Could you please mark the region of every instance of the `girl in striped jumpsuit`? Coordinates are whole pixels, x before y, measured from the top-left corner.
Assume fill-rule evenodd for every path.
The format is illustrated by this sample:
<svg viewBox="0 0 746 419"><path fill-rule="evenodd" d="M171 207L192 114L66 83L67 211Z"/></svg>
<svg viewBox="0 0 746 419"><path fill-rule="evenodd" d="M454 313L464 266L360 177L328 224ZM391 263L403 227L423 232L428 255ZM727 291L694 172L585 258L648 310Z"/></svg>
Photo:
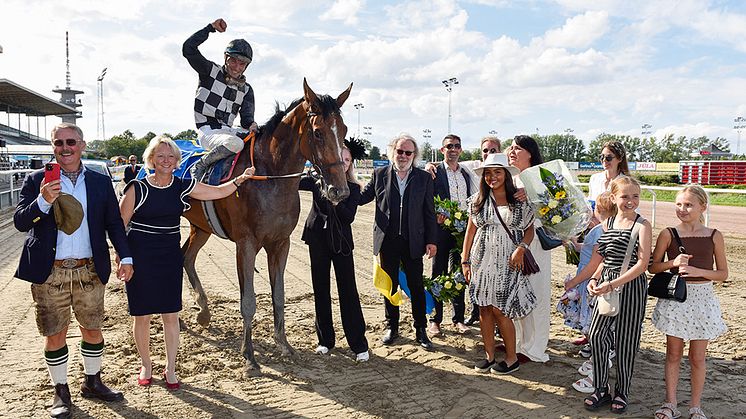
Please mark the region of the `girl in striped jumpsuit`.
<svg viewBox="0 0 746 419"><path fill-rule="evenodd" d="M639 205L640 195L640 185L634 178L624 176L616 179L612 182L611 191L617 210L617 214L606 221L604 231L598 241L598 248L593 258L601 262L587 287L590 294L596 296L606 294L617 288L621 288L619 313L615 318L598 313L598 304L594 309L589 335L592 351L595 392L583 400L586 409L594 411L610 403L612 413L622 413L626 411L629 391L635 360L639 347L641 335L641 327L645 314L647 283L646 271L651 254L652 240L652 228L649 222L641 218L636 211ZM609 377L607 360L611 349L615 349L617 357L617 379L613 400L608 385ZM633 227L640 222L638 238L633 245L628 270L620 276L620 269L626 255Z"/></svg>

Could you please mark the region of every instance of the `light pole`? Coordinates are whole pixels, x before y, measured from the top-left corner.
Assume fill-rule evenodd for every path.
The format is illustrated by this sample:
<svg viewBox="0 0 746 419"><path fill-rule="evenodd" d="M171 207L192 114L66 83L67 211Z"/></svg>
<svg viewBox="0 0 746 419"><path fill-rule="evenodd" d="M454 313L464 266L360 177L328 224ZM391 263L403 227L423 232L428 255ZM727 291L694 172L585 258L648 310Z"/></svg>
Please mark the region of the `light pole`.
<svg viewBox="0 0 746 419"><path fill-rule="evenodd" d="M642 135L644 139L647 134L648 137L651 133L652 135L652 125L646 123L641 126L641 135Z"/></svg>
<svg viewBox="0 0 746 419"><path fill-rule="evenodd" d="M744 128L746 128L746 118L742 117L743 116L739 116L734 119L735 124L733 128L737 131L738 135L736 150L736 155L740 155L740 147L741 133Z"/></svg>
<svg viewBox="0 0 746 419"><path fill-rule="evenodd" d="M369 139L369 137L372 136L372 132L373 128L372 126L363 126L363 134L368 141Z"/></svg>
<svg viewBox="0 0 746 419"><path fill-rule="evenodd" d="M360 136L360 115L361 111L360 110L365 107L364 106L362 103L358 103L354 105L354 107L357 111L358 116L357 123L357 132L356 137L359 138Z"/></svg>
<svg viewBox="0 0 746 419"><path fill-rule="evenodd" d="M97 78L98 96L98 114L99 120L97 123L97 134L99 134L98 127L100 122L100 133L99 140L105 140L106 138L105 134L104 113L104 101L103 97L104 93L103 86L103 81L107 71L107 68L104 68L101 73Z"/></svg>
<svg viewBox="0 0 746 419"><path fill-rule="evenodd" d="M429 143L429 141L431 137L431 132L433 132L429 129L426 128L422 130L423 134L422 133L423 141ZM435 161L435 153L431 146L431 161Z"/></svg>
<svg viewBox="0 0 746 419"><path fill-rule="evenodd" d="M447 134L451 134L451 120L452 116L451 109L451 98L452 86L459 84L457 78L453 77L442 81L448 93L448 130Z"/></svg>
<svg viewBox="0 0 746 419"><path fill-rule="evenodd" d="M572 128L566 128L564 131L566 135L567 136L571 136L574 131Z"/></svg>
<svg viewBox="0 0 746 419"><path fill-rule="evenodd" d="M494 130L490 130L488 133L493 136L497 136L498 132L497 131L493 129Z"/></svg>

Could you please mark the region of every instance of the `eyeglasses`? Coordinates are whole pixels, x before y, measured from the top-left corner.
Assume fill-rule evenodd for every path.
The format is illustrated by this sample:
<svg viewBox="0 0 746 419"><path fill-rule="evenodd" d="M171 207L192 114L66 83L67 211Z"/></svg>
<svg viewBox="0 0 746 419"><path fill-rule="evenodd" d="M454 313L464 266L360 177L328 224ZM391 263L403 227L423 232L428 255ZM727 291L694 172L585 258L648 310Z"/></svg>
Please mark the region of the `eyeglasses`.
<svg viewBox="0 0 746 419"><path fill-rule="evenodd" d="M412 156L414 153L414 151L405 150L399 149L396 150L396 151L398 155L402 155L404 154L407 156Z"/></svg>
<svg viewBox="0 0 746 419"><path fill-rule="evenodd" d="M461 144L457 143L448 143L450 144L445 144L444 147L449 150L456 149L458 150L461 149Z"/></svg>
<svg viewBox="0 0 746 419"><path fill-rule="evenodd" d="M482 149L482 152L486 154L494 154L499 152L500 151L496 148L486 148Z"/></svg>
<svg viewBox="0 0 746 419"><path fill-rule="evenodd" d="M599 157L600 161L612 162L611 161L616 157L612 154L609 154L607 155L601 154Z"/></svg>
<svg viewBox="0 0 746 419"><path fill-rule="evenodd" d="M62 147L63 145L64 144L70 147L77 145L78 141L77 139L75 139L69 138L64 140L60 139L57 139L53 141L53 145L56 147Z"/></svg>

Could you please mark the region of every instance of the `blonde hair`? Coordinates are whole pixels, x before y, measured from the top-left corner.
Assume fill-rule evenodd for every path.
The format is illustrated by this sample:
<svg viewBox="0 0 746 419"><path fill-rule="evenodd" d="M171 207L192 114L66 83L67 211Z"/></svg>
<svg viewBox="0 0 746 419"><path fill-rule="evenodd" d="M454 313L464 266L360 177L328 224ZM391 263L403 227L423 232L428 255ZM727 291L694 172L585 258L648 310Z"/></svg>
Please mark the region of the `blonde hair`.
<svg viewBox="0 0 746 419"><path fill-rule="evenodd" d="M617 210L616 206L613 200L612 194L608 191L606 191L597 196L595 203L596 208L601 216L605 219L615 214Z"/></svg>
<svg viewBox="0 0 746 419"><path fill-rule="evenodd" d="M346 178L348 182L355 183L361 186L362 186L361 182L358 179L355 171L354 164L354 159L350 159L352 160L350 165L348 169L345 173ZM350 149L346 146L342 146L341 149L346 151L350 154L351 158L352 156Z"/></svg>
<svg viewBox="0 0 746 419"><path fill-rule="evenodd" d="M181 151L172 139L165 135L159 135L151 139L143 154L142 158L146 168L150 170L155 168L152 161L154 151L158 146L162 144L166 144L173 151L177 158L176 166L179 166L181 162Z"/></svg>
<svg viewBox="0 0 746 419"><path fill-rule="evenodd" d="M636 186L640 191L641 187L639 182L634 178L629 176L620 176L613 180L611 184L610 191L612 195L617 195L619 191L623 186L632 185Z"/></svg>
<svg viewBox="0 0 746 419"><path fill-rule="evenodd" d="M483 147L485 142L495 142L497 145L497 150L498 152L502 152L502 146L501 142L497 136L486 136L481 139L480 146L480 148Z"/></svg>
<svg viewBox="0 0 746 419"><path fill-rule="evenodd" d="M676 196L678 197L684 193L689 193L693 195L699 202L705 208L709 203L709 197L705 189L700 185L696 184L692 184L685 187L678 192ZM704 223L705 219L702 213L699 218L700 223Z"/></svg>

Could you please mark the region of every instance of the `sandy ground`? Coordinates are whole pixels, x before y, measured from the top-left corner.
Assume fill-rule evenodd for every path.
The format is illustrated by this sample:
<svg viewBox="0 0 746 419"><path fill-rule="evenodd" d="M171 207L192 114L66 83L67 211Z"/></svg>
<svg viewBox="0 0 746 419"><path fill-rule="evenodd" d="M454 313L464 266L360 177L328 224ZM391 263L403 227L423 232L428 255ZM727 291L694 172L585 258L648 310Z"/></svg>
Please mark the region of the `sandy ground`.
<svg viewBox="0 0 746 419"><path fill-rule="evenodd" d="M134 379L139 367L122 284L114 280L108 286L104 332L107 343L103 375L106 383L125 392L126 401L107 404L80 398L76 388L83 373L76 347L80 337L76 327L71 327L69 342L71 349L70 375L75 417L189 418L222 417L442 417L571 418L590 417L582 407L582 396L571 388L571 383L580 377L575 370L583 361L570 341L578 335L564 325L554 309L549 352L551 360L546 364L528 363L512 376L481 375L472 367L484 354L477 328L467 335L457 335L450 325L444 325L445 336L435 338L436 352L428 353L413 345L414 333L403 325L411 322L410 307L403 307L401 344L384 348L378 339L383 330L383 303L371 283L372 204L362 208L355 223L357 279L368 328L372 354L370 362L358 365L344 340L339 317L335 317L338 341L330 356L315 355L314 308L306 246L299 240L300 228L294 232L286 276L287 314L287 338L300 354L297 360L284 358L272 338L272 319L266 263L260 256L256 284L258 311L254 321L254 339L263 375L247 379L241 375L242 359L239 352L241 329L233 243L212 237L198 260L198 269L211 301L214 322L207 328L198 327L192 297L185 284L182 341L177 371L183 383L181 391L168 392L161 378L148 388L138 387ZM46 409L51 405L52 391L42 354L42 339L37 335L29 284L12 278L24 236L14 230L6 212L0 221L0 368L6 373L0 391L0 417L47 417ZM710 344L703 407L711 418L746 417L746 325L743 320L746 291L743 280L746 269L746 228L735 227L742 235L732 234L731 212L723 215L714 210L712 221L726 232L731 281L717 288L729 332ZM650 417L664 397L663 366L666 340L652 325L647 316L626 417ZM573 268L564 264L564 252L555 251L553 262L554 302L561 293L561 278ZM164 355L161 322L154 321L152 327L155 372L163 369ZM683 366L678 395L684 408L689 397L688 366ZM302 223L308 207L308 197L303 195ZM671 210L659 211L658 228L669 222L659 214ZM598 417L612 417L606 409ZM648 316L655 302L649 300Z"/></svg>

